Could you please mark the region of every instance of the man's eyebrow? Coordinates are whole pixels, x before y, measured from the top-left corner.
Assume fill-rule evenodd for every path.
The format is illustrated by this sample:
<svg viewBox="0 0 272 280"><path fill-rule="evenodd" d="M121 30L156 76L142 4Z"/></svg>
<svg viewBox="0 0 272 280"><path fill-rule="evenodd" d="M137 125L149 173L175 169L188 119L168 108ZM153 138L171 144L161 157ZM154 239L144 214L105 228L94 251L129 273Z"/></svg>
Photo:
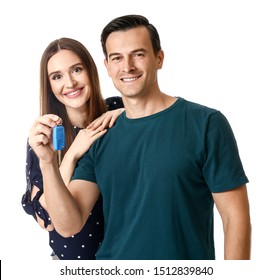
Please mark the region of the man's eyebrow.
<svg viewBox="0 0 272 280"><path fill-rule="evenodd" d="M114 53L110 53L108 56L109 58L113 56L120 55L120 53L116 53L118 52Z"/></svg>
<svg viewBox="0 0 272 280"><path fill-rule="evenodd" d="M132 52L132 53L139 52L145 52L146 54L147 50L143 48L138 48L140 49L137 49L133 51Z"/></svg>
<svg viewBox="0 0 272 280"><path fill-rule="evenodd" d="M136 49L130 52L131 54L139 52L143 52L147 53L147 50L143 48L138 48L140 49ZM116 52L114 53L110 53L108 57L110 58L110 57L114 56L118 55L116 56L121 55L123 54Z"/></svg>

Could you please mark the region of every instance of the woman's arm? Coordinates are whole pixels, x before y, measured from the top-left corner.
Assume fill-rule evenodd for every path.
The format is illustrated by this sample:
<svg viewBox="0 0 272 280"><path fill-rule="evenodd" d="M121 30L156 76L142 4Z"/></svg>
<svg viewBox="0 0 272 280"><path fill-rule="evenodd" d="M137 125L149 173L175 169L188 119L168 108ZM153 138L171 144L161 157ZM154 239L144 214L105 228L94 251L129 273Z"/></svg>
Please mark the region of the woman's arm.
<svg viewBox="0 0 272 280"><path fill-rule="evenodd" d="M70 181L74 171L76 163L82 156L90 147L93 143L93 142L106 133L106 127L112 127L116 120L119 116L124 110L124 108L111 110L105 113L94 121L85 129L80 130L74 140L72 144L64 156L62 160L61 164L59 168L60 170L61 176L66 186L67 186ZM38 224L44 229L50 231L54 229L53 223L45 225L45 221L36 214L35 214ZM48 126L48 115L42 116L44 117L39 117L36 121L36 126L44 125ZM33 199L41 189L33 184L31 192L31 202ZM47 214L47 208L44 196L44 194L42 194L39 199L40 204ZM121 106L118 100L117 105L115 103L115 100L111 99L111 104L112 102L117 106ZM41 173L39 166L35 168L38 169L40 175L40 171ZM112 108L112 104L110 108Z"/></svg>
<svg viewBox="0 0 272 280"><path fill-rule="evenodd" d="M26 190L22 197L21 202L23 208L26 213L34 218L42 228L46 228L49 230L53 229L49 226L51 223L50 218L48 214L45 209L43 209L39 201L40 197L43 192L43 181L41 171L39 165L39 161L34 151L30 146L27 140L26 153L26 167L25 171L26 177L26 184L27 182Z"/></svg>
<svg viewBox="0 0 272 280"><path fill-rule="evenodd" d="M40 218L40 217L37 212L35 212L36 220L40 227L47 230L47 231L51 231L55 228L54 227L48 216L48 218L50 222L50 225L49 222L46 226L45 217L44 219ZM31 196L31 201L33 202L35 197L40 190L37 186L33 185L32 187ZM46 207L44 207L45 203L43 194L42 194L39 199L39 202L40 206L44 209L40 209L36 211L43 211L45 210L47 215L48 215L47 212ZM35 211L34 208L33 211Z"/></svg>
<svg viewBox="0 0 272 280"><path fill-rule="evenodd" d="M67 186L70 181L74 171L77 160L87 151L94 141L106 133L106 129L101 131L101 128L97 128L96 130L90 129L84 129L80 130L72 144L66 153L63 159L59 168L60 170L61 176L66 186ZM54 229L52 222L52 220L50 225L45 226L45 221L36 214L36 219L39 225L44 229L50 231ZM48 211L44 196L44 194L42 194L39 199L39 203L46 212ZM36 195L40 189L33 184L31 194L31 202ZM44 122L44 118L39 118L39 125Z"/></svg>
<svg viewBox="0 0 272 280"><path fill-rule="evenodd" d="M80 231L84 225L99 195L99 190L95 183L80 180L76 180L70 183L67 187L62 178L57 161L57 155L53 148L51 138L52 128L62 122L57 115L47 115L42 117L34 123L30 131L29 140L30 145L39 159L40 167L42 173L45 203L47 209L56 230L63 236L67 237Z"/></svg>

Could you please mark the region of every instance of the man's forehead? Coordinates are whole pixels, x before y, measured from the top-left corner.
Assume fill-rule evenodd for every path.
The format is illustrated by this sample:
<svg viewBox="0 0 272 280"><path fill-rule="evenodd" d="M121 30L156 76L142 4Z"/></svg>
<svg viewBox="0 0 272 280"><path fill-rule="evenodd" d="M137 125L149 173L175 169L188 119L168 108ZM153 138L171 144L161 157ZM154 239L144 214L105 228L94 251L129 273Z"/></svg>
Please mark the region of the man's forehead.
<svg viewBox="0 0 272 280"><path fill-rule="evenodd" d="M123 31L116 31L111 33L108 38L106 42L106 47L108 54L112 52L118 52L116 53L125 52L131 52L138 49L147 49L151 47L152 47L151 41L147 29L144 27L136 27L138 28L134 28Z"/></svg>

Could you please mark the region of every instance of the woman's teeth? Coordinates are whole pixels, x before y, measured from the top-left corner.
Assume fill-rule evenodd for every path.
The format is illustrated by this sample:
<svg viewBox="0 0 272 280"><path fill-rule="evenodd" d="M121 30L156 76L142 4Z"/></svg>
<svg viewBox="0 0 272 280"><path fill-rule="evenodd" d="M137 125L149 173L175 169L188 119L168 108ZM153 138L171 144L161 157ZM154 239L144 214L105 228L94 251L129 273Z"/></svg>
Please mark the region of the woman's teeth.
<svg viewBox="0 0 272 280"><path fill-rule="evenodd" d="M73 96L79 93L80 91L81 90L77 90L73 92L72 92L66 95L69 96Z"/></svg>

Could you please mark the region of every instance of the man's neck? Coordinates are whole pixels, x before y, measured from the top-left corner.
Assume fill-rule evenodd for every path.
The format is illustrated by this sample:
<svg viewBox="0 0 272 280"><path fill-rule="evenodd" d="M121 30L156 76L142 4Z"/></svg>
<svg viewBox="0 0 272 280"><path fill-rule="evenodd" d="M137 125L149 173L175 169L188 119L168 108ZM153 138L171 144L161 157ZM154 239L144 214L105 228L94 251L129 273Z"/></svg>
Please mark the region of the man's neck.
<svg viewBox="0 0 272 280"><path fill-rule="evenodd" d="M132 119L145 117L159 112L164 110L171 106L177 99L177 98L167 95L161 92L158 94L156 94L144 97L136 97L132 98L123 96L123 100L126 111L126 115L127 117Z"/></svg>

